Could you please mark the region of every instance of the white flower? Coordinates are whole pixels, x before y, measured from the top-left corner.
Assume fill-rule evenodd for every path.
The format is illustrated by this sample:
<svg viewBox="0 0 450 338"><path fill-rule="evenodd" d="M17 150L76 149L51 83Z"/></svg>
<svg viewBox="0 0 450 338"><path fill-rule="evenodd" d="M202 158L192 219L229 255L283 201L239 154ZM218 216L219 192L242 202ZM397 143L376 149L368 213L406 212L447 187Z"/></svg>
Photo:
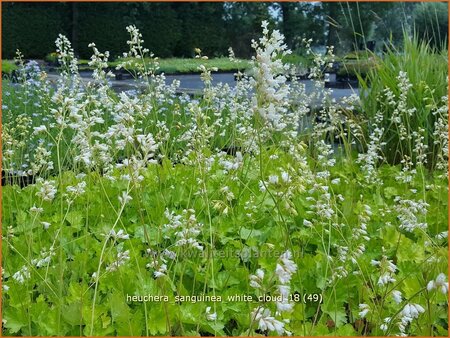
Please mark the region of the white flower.
<svg viewBox="0 0 450 338"><path fill-rule="evenodd" d="M206 316L207 320L211 321L215 321L217 318L217 314L216 312L212 313L210 313L211 311L211 307L208 306L206 309Z"/></svg>
<svg viewBox="0 0 450 338"><path fill-rule="evenodd" d="M402 293L400 291L396 290L392 291L392 296L394 300L397 304L400 304L402 301Z"/></svg>
<svg viewBox="0 0 450 338"><path fill-rule="evenodd" d="M176 257L177 256L176 253L167 249L164 249L164 250L162 254L168 258L172 260L174 260Z"/></svg>
<svg viewBox="0 0 450 338"><path fill-rule="evenodd" d="M425 311L423 307L421 305L417 304L406 304L401 313L404 317L408 317L413 319L418 317L420 313L424 313Z"/></svg>
<svg viewBox="0 0 450 338"><path fill-rule="evenodd" d="M38 268L48 265L50 263L51 259L55 254L54 249L55 248L51 247L50 248L47 252L45 249L41 251L39 259L32 259L30 263Z"/></svg>
<svg viewBox="0 0 450 338"><path fill-rule="evenodd" d="M391 319L391 317L387 317L383 319L384 323L380 325L380 329L385 332L386 332L388 328L388 324L390 323Z"/></svg>
<svg viewBox="0 0 450 338"><path fill-rule="evenodd" d="M448 238L448 231L443 231L445 232L442 232L436 235L435 238L439 240L446 238Z"/></svg>
<svg viewBox="0 0 450 338"><path fill-rule="evenodd" d="M308 227L312 227L313 223L308 220L304 219L303 224L304 226Z"/></svg>
<svg viewBox="0 0 450 338"><path fill-rule="evenodd" d="M290 312L293 310L294 304L289 302L290 289L290 285L278 285L278 291L282 299L281 301L277 301L276 304L278 312L279 313L286 312Z"/></svg>
<svg viewBox="0 0 450 338"><path fill-rule="evenodd" d="M41 222L41 223L43 226L45 230L49 229L49 228L51 224L48 222Z"/></svg>
<svg viewBox="0 0 450 338"><path fill-rule="evenodd" d="M127 203L132 200L132 198L128 193L124 191L122 194L123 195L118 197L118 198L121 204L123 204L123 205Z"/></svg>
<svg viewBox="0 0 450 338"><path fill-rule="evenodd" d="M119 251L117 255L117 260L113 262L113 263L106 267L106 271L110 272L115 271L121 266L125 264L126 262L130 260L129 254L129 250L127 250L123 252L121 251Z"/></svg>
<svg viewBox="0 0 450 338"><path fill-rule="evenodd" d="M254 288L261 288L261 285L265 275L264 270L260 269L257 269L255 275L250 275L250 286Z"/></svg>
<svg viewBox="0 0 450 338"><path fill-rule="evenodd" d="M12 278L21 284L25 282L25 280L29 279L30 277L30 273L27 266L24 265L20 270L13 274Z"/></svg>
<svg viewBox="0 0 450 338"><path fill-rule="evenodd" d="M446 275L442 273L440 273L436 278L436 280L435 281L431 280L428 284L427 286L427 290L430 291L434 289L438 289L440 291L444 294L447 294L448 290L448 282L446 282Z"/></svg>
<svg viewBox="0 0 450 338"><path fill-rule="evenodd" d="M77 196L80 195L82 195L85 191L86 185L87 185L85 181L81 181L83 182L79 182L75 187L73 186L68 186L66 189L67 192Z"/></svg>
<svg viewBox="0 0 450 338"><path fill-rule="evenodd" d="M290 312L293 310L294 304L289 302L287 298L283 298L283 301L281 302L276 302L276 304L278 312Z"/></svg>
<svg viewBox="0 0 450 338"><path fill-rule="evenodd" d="M40 125L42 126L34 127L34 134L36 134L47 131L47 129L45 125Z"/></svg>
<svg viewBox="0 0 450 338"><path fill-rule="evenodd" d="M370 310L369 305L362 303L363 304L359 304L359 308L361 311L359 312L359 316L362 318L364 318Z"/></svg>
<svg viewBox="0 0 450 338"><path fill-rule="evenodd" d="M259 189L261 192L265 192L266 190L266 184L268 184L264 181L259 181Z"/></svg>
<svg viewBox="0 0 450 338"><path fill-rule="evenodd" d="M290 287L287 285L278 285L278 291L280 295L284 298L288 298L290 294Z"/></svg>
<svg viewBox="0 0 450 338"><path fill-rule="evenodd" d="M154 272L154 276L155 278L159 278L165 276L167 271L167 266L166 264L162 264L157 271Z"/></svg>
<svg viewBox="0 0 450 338"><path fill-rule="evenodd" d="M279 177L276 175L270 175L269 178L269 183L274 184L274 185L278 184L279 180Z"/></svg>
<svg viewBox="0 0 450 338"><path fill-rule="evenodd" d="M382 286L396 281L390 274L386 273L385 273L379 277L378 281L378 285Z"/></svg>
<svg viewBox="0 0 450 338"><path fill-rule="evenodd" d="M254 319L258 324L258 328L263 331L269 330L270 331L276 331L278 335L283 335L284 331L285 333L284 327L284 323L275 319L271 314L270 310L265 308L260 308L257 310L252 311L252 315Z"/></svg>
<svg viewBox="0 0 450 338"><path fill-rule="evenodd" d="M336 178L332 180L331 183L335 185L339 184L340 182L340 178Z"/></svg>
<svg viewBox="0 0 450 338"><path fill-rule="evenodd" d="M126 240L129 239L129 235L127 234L121 229L116 233L114 229L111 229L108 235L113 238L116 239L122 239Z"/></svg>
<svg viewBox="0 0 450 338"><path fill-rule="evenodd" d="M42 184L41 188L39 190L36 194L37 196L42 198L45 201L52 201L56 195L57 189L56 189L54 181L44 181Z"/></svg>
<svg viewBox="0 0 450 338"><path fill-rule="evenodd" d="M291 182L291 179L289 173L283 171L281 174L281 179L282 177L283 182L287 183Z"/></svg>
<svg viewBox="0 0 450 338"><path fill-rule="evenodd" d="M286 284L290 282L291 276L295 273L297 269L297 265L291 260L292 256L291 252L288 249L286 252L281 255L279 259L279 263L277 263L275 272L281 284Z"/></svg>

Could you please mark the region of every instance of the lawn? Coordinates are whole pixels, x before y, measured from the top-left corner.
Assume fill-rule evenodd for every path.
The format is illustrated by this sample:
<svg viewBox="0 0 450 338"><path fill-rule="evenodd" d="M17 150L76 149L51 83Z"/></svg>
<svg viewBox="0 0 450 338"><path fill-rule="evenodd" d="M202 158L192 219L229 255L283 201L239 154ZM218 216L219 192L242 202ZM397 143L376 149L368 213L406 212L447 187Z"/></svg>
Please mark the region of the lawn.
<svg viewBox="0 0 450 338"><path fill-rule="evenodd" d="M249 60L238 59L231 61L226 57L219 58L206 59L196 58L174 58L158 59L159 67L158 73L172 74L195 73L200 73L199 66L203 64L208 67L215 68L221 72L235 72L239 70L242 72L248 69L250 65ZM87 69L91 69L93 68L88 66L89 60L79 60L80 70ZM109 67L115 68L121 61L108 62ZM155 61L152 59L146 59L147 63L151 64Z"/></svg>

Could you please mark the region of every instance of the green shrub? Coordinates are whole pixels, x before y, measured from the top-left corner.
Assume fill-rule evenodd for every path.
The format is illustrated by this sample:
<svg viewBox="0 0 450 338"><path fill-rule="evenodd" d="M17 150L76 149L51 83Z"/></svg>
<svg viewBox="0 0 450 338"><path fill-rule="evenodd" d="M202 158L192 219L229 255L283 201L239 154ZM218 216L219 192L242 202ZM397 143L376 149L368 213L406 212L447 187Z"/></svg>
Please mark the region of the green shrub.
<svg viewBox="0 0 450 338"><path fill-rule="evenodd" d="M56 52L51 52L53 53L50 53L46 55L44 60L51 63L57 63L58 61L58 56Z"/></svg>
<svg viewBox="0 0 450 338"><path fill-rule="evenodd" d="M372 55L372 53L370 51L366 50L360 50L358 51L354 51L347 54L343 57L343 60L360 60L364 59L365 60L371 57Z"/></svg>
<svg viewBox="0 0 450 338"><path fill-rule="evenodd" d="M10 74L14 71L18 69L18 68L12 60L2 60L2 73L5 74Z"/></svg>
<svg viewBox="0 0 450 338"><path fill-rule="evenodd" d="M337 73L340 76L346 76L350 77L355 78L359 75L364 78L365 78L370 71L376 68L377 64L376 58L374 57L369 59L351 60L343 60L341 64Z"/></svg>

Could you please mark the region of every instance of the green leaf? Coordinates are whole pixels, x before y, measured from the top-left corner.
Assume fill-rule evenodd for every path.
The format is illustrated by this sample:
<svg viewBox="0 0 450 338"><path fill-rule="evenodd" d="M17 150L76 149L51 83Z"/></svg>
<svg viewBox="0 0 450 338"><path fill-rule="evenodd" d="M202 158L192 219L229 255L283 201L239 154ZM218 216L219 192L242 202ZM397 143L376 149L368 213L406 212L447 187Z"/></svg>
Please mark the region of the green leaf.
<svg viewBox="0 0 450 338"><path fill-rule="evenodd" d="M81 230L83 226L83 215L81 211L72 211L68 213L66 217L67 220L73 228L77 230Z"/></svg>
<svg viewBox="0 0 450 338"><path fill-rule="evenodd" d="M246 240L248 240L254 238L258 238L260 237L262 232L260 230L250 229L249 229L242 227L240 230L240 238Z"/></svg>
<svg viewBox="0 0 450 338"><path fill-rule="evenodd" d="M142 243L145 243L151 245L157 245L160 241L161 237L159 228L154 227L150 227L149 225L145 224L145 225L137 227L135 231L134 236L136 239L140 239Z"/></svg>
<svg viewBox="0 0 450 338"><path fill-rule="evenodd" d="M397 253L397 257L399 262L406 261L413 261L419 263L423 261L425 257L424 250L422 245L418 245L415 241L409 239L409 238L402 236Z"/></svg>
<svg viewBox="0 0 450 338"><path fill-rule="evenodd" d="M399 195L398 190L394 187L388 187L384 188L384 194L388 200L389 199Z"/></svg>
<svg viewBox="0 0 450 338"><path fill-rule="evenodd" d="M19 332L22 328L28 326L28 319L25 311L24 311L20 309L14 308L9 307L9 308L4 309L3 317L4 323L4 327L8 329L10 333L14 334Z"/></svg>
<svg viewBox="0 0 450 338"><path fill-rule="evenodd" d="M338 336L354 336L358 335L351 324L345 324L345 325L339 328L336 333L337 333Z"/></svg>
<svg viewBox="0 0 450 338"><path fill-rule="evenodd" d="M110 304L112 320L115 322L123 323L129 321L130 319L130 309L126 303L126 299L124 296L117 292L113 292L109 297L109 304Z"/></svg>
<svg viewBox="0 0 450 338"><path fill-rule="evenodd" d="M167 333L167 322L166 313L164 312L163 303L152 303L147 312L148 317L147 320L147 324L151 335L163 335Z"/></svg>
<svg viewBox="0 0 450 338"><path fill-rule="evenodd" d="M82 307L80 302L73 302L75 303L65 304L63 307L62 316L65 321L69 324L73 326L77 326L83 324L82 312Z"/></svg>

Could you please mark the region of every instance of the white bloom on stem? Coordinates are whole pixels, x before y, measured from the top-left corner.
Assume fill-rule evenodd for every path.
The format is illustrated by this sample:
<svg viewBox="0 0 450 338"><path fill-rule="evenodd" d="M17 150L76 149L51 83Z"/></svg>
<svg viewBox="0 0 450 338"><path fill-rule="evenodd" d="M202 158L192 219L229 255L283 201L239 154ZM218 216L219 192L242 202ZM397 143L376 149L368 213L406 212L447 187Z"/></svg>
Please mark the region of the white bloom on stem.
<svg viewBox="0 0 450 338"><path fill-rule="evenodd" d="M436 235L435 238L439 240L446 238L448 238L448 231L443 231L445 232L442 232Z"/></svg>
<svg viewBox="0 0 450 338"><path fill-rule="evenodd" d="M291 179L289 173L283 171L281 174L281 177L284 183L290 183L291 181Z"/></svg>
<svg viewBox="0 0 450 338"><path fill-rule="evenodd" d="M50 225L52 225L48 222L43 222L45 221L41 222L41 223L43 226L45 230L49 229Z"/></svg>
<svg viewBox="0 0 450 338"><path fill-rule="evenodd" d="M293 309L294 305L295 304L289 301L290 291L290 286L288 285L278 285L278 292L280 295L282 299L281 301L277 301L276 304L278 313L287 312L291 312Z"/></svg>
<svg viewBox="0 0 450 338"><path fill-rule="evenodd" d="M36 207L34 204L33 207L30 208L30 212L37 213L42 213L44 211L43 208L39 207Z"/></svg>
<svg viewBox="0 0 450 338"><path fill-rule="evenodd" d="M396 290L392 291L392 296L394 300L397 304L400 304L402 301L402 293L400 291Z"/></svg>
<svg viewBox="0 0 450 338"><path fill-rule="evenodd" d="M311 222L308 220L304 219L303 224L303 225L307 227L311 227L313 226L312 222Z"/></svg>
<svg viewBox="0 0 450 338"><path fill-rule="evenodd" d="M289 302L290 301L286 298L282 298L284 299L280 302L276 302L277 309L279 313L286 312L290 312L293 310L294 304Z"/></svg>
<svg viewBox="0 0 450 338"><path fill-rule="evenodd" d="M370 310L369 305L362 303L363 304L359 304L359 306L360 312L358 313L361 318L364 318Z"/></svg>
<svg viewBox="0 0 450 338"><path fill-rule="evenodd" d="M392 283L396 281L397 280L390 275L392 274L386 273L385 273L381 275L378 280L378 285L382 286L388 284L388 283Z"/></svg>
<svg viewBox="0 0 450 338"><path fill-rule="evenodd" d="M108 235L109 236L114 239L122 239L126 240L129 239L129 235L127 234L121 229L116 233L117 232L113 229L111 229Z"/></svg>
<svg viewBox="0 0 450 338"><path fill-rule="evenodd" d="M206 309L205 314L206 312L206 317L208 321L215 321L217 318L217 314L216 312L212 313L211 312L211 307L208 306Z"/></svg>
<svg viewBox="0 0 450 338"><path fill-rule="evenodd" d="M30 278L30 273L27 266L24 265L20 270L13 274L12 278L21 284L25 282L25 280L26 280Z"/></svg>
<svg viewBox="0 0 450 338"><path fill-rule="evenodd" d="M384 323L380 325L380 329L385 332L388 330L388 324L390 323L391 319L390 317L385 317L383 321Z"/></svg>
<svg viewBox="0 0 450 338"><path fill-rule="evenodd" d="M262 283L265 275L264 270L260 269L257 269L255 275L250 275L250 286L254 288L261 288Z"/></svg>
<svg viewBox="0 0 450 338"><path fill-rule="evenodd" d="M42 126L34 127L34 131L33 134L37 134L42 132L46 132L47 131L47 127L44 125L40 125Z"/></svg>
<svg viewBox="0 0 450 338"><path fill-rule="evenodd" d="M406 304L401 313L404 317L407 317L413 319L418 317L420 313L424 313L425 311L423 307L421 305L417 304Z"/></svg>
<svg viewBox="0 0 450 338"><path fill-rule="evenodd" d="M159 278L165 276L167 271L167 266L166 264L162 264L159 268L159 269L154 272L154 276L155 278Z"/></svg>
<svg viewBox="0 0 450 338"><path fill-rule="evenodd" d="M111 272L116 271L119 267L123 265L128 261L130 260L129 251L130 250L125 250L127 251L119 251L117 255L117 259L113 263L106 267L106 271Z"/></svg>
<svg viewBox="0 0 450 338"><path fill-rule="evenodd" d="M339 184L340 182L340 178L336 178L332 180L331 179L331 183L335 185Z"/></svg>
<svg viewBox="0 0 450 338"><path fill-rule="evenodd" d="M279 177L276 175L270 175L269 178L269 183L274 184L274 185L278 184L279 180Z"/></svg>
<svg viewBox="0 0 450 338"><path fill-rule="evenodd" d="M57 189L56 189L54 181L44 181L41 186L39 190L36 194L37 196L42 198L45 201L52 201L56 195Z"/></svg>
<svg viewBox="0 0 450 338"><path fill-rule="evenodd" d="M124 191L121 196L118 197L119 200L121 204L125 205L126 204L133 199L132 198L129 194L127 194L129 193Z"/></svg>
<svg viewBox="0 0 450 338"><path fill-rule="evenodd" d="M434 289L437 289L444 294L447 294L448 290L448 282L446 282L446 275L442 273L440 273L436 278L436 280L432 280L428 283L427 288L428 291L430 291Z"/></svg>
<svg viewBox="0 0 450 338"><path fill-rule="evenodd" d="M280 321L275 319L271 314L271 310L264 308L259 308L252 312L252 316L258 324L258 329L264 331L268 330L271 331L276 331L278 335L283 335L285 332L284 323Z"/></svg>
<svg viewBox="0 0 450 338"><path fill-rule="evenodd" d="M281 284L288 284L292 276L297 270L297 265L291 260L292 256L292 253L288 250L280 256L279 261L277 264L275 272Z"/></svg>
<svg viewBox="0 0 450 338"><path fill-rule="evenodd" d="M83 181L76 184L78 185L75 186L68 186L66 189L67 192L76 196L84 194L86 186L87 185L85 181Z"/></svg>

